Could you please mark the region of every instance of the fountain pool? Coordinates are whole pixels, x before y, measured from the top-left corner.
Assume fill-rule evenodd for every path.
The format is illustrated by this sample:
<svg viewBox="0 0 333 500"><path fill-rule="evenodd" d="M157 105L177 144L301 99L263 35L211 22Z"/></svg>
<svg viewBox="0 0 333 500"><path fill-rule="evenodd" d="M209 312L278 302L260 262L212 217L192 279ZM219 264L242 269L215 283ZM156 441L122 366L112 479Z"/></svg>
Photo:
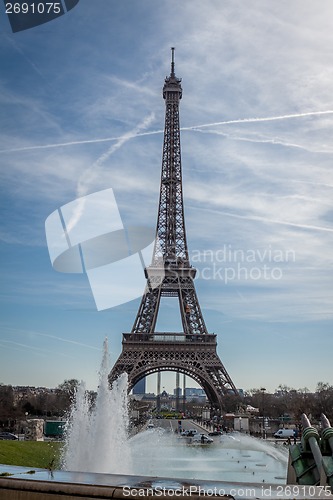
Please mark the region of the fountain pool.
<svg viewBox="0 0 333 500"><path fill-rule="evenodd" d="M195 446L187 445L173 434L157 428L139 433L130 440L131 454L136 474L155 476L164 476L177 478L255 483L286 484L288 456L286 449L277 449L273 443L264 443L257 439L252 437L235 433L215 438L215 443L208 446Z"/></svg>

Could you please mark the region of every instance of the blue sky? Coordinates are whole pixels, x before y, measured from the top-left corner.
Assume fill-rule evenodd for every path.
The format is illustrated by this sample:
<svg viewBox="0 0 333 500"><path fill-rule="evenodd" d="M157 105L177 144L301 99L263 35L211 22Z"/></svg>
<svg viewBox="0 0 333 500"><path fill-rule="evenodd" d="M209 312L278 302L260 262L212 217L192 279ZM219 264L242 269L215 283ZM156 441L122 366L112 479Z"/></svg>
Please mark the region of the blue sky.
<svg viewBox="0 0 333 500"><path fill-rule="evenodd" d="M209 332L218 333L218 354L238 388L264 387L273 392L280 384L313 390L319 380L333 384L332 359L333 274L332 269L333 54L332 3L298 0L277 2L256 0L250 3L234 0L134 1L83 0L66 15L42 26L13 34L1 6L0 86L1 126L0 150L1 200L1 284L0 383L54 387L67 378L84 379L90 388L96 387L103 340L108 335L113 364L121 351L121 333L131 330L140 299L103 311L97 311L86 275L57 273L50 263L44 230L45 219L55 210L79 196L113 188L124 225L156 225L165 105L160 91L170 67L170 46L176 46L176 75L182 78L183 98L181 102L182 156L187 235L193 263L198 269L197 291ZM172 330L180 325L176 304L165 299L158 323L159 330ZM161 383L171 391L174 380L166 376Z"/></svg>

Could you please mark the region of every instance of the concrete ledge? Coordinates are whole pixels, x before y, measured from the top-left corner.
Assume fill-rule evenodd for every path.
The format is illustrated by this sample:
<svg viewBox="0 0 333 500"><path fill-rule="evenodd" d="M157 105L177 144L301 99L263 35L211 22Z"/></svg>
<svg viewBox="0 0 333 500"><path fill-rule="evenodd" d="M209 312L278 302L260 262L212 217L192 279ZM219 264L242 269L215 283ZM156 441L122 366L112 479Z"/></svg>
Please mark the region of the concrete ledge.
<svg viewBox="0 0 333 500"><path fill-rule="evenodd" d="M23 479L5 478L0 478L0 500L68 500L79 499L92 500L133 498L129 488L98 485L93 485L35 481ZM159 499L163 496L159 490L154 494L151 488L145 488L142 486L137 488L131 487L132 491L143 492L138 497L153 500ZM195 494L190 495L187 494L183 495L177 495L177 498L183 499L185 498L193 500L202 500L202 496ZM229 495L224 496L208 496L212 499L223 498L230 500L234 498ZM173 495L171 495L164 495L165 498ZM142 494L145 489L146 495Z"/></svg>
<svg viewBox="0 0 333 500"><path fill-rule="evenodd" d="M114 494L117 488L105 486L98 486L78 484L58 483L39 481L32 481L24 479L4 478L0 478L0 500L61 500L70 500L74 498L83 498L87 500L98 499L117 498Z"/></svg>
<svg viewBox="0 0 333 500"><path fill-rule="evenodd" d="M307 499L314 500L320 499L333 500L333 496L328 487L324 488L313 486L229 482L221 481L190 480L178 478L120 475L113 474L73 472L57 470L53 472L43 469L30 469L22 467L0 465L0 500L65 500L80 499L85 500L126 499L137 499L144 498L152 500L167 498L174 498L196 500L214 499L243 500L285 500L296 499L303 500Z"/></svg>

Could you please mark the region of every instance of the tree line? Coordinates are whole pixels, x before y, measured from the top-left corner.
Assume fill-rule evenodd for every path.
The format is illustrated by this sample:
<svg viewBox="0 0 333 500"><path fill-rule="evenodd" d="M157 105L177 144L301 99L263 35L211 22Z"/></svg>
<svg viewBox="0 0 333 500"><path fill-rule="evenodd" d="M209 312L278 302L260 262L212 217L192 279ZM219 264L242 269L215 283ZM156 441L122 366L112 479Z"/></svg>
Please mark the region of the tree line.
<svg viewBox="0 0 333 500"><path fill-rule="evenodd" d="M245 392L243 397L239 398L233 395L225 395L224 400L224 412L241 412L246 413L249 406L257 409L257 415L275 419L299 421L302 413L306 413L314 423L320 419L321 412L325 414L333 426L333 386L328 383L318 382L315 392L311 393L307 388L295 389L281 384L274 393L269 393L262 388L252 389ZM32 417L61 418L66 417L72 403L78 384L78 379L66 380L54 390L46 390L35 393L27 391L19 398L16 389L9 385L0 384L0 424L2 428L11 426L12 422ZM90 397L93 403L95 394L91 392Z"/></svg>
<svg viewBox="0 0 333 500"><path fill-rule="evenodd" d="M311 393L307 388L296 389L280 384L274 393L269 393L263 388L257 388L246 391L240 403L235 396L226 396L225 403L225 411L241 411L245 412L247 407L251 406L258 409L258 415L274 419L288 420L299 421L303 412L312 418L313 422L319 422L321 413L324 413L330 421L333 427L333 386L328 383L318 382L315 391Z"/></svg>
<svg viewBox="0 0 333 500"><path fill-rule="evenodd" d="M71 405L78 383L75 378L70 380L66 380L55 389L40 389L18 388L8 385L0 384L0 424L2 428L11 426L13 421L37 417L61 418L65 416Z"/></svg>

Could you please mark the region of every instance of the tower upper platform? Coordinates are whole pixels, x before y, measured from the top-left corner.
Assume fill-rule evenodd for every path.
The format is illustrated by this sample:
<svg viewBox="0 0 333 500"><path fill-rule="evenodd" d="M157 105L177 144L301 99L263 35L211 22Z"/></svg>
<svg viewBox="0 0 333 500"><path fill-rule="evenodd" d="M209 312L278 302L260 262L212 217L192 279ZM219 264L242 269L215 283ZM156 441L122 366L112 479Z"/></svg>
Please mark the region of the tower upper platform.
<svg viewBox="0 0 333 500"><path fill-rule="evenodd" d="M176 77L175 72L174 51L174 47L171 48L172 53L171 68L170 76L165 78L165 83L163 89L163 98L166 99L169 97L174 98L176 92L178 94L178 98L180 99L182 98L182 94L181 79Z"/></svg>

